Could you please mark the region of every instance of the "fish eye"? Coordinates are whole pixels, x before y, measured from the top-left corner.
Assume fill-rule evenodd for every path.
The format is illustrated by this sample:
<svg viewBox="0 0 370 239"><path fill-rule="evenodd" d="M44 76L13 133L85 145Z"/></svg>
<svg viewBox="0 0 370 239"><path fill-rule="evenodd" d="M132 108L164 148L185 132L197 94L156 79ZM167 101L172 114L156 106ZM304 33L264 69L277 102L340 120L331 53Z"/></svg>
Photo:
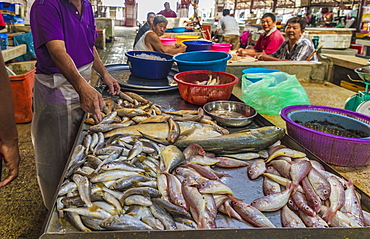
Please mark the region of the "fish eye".
<svg viewBox="0 0 370 239"><path fill-rule="evenodd" d="M309 211L310 208L307 206L303 208L306 210Z"/></svg>
<svg viewBox="0 0 370 239"><path fill-rule="evenodd" d="M329 192L326 190L323 191L324 194L328 194Z"/></svg>
<svg viewBox="0 0 370 239"><path fill-rule="evenodd" d="M249 170L248 173L251 174L252 172L252 170Z"/></svg>
<svg viewBox="0 0 370 239"><path fill-rule="evenodd" d="M316 200L313 201L315 202L313 203L318 204L318 201Z"/></svg>

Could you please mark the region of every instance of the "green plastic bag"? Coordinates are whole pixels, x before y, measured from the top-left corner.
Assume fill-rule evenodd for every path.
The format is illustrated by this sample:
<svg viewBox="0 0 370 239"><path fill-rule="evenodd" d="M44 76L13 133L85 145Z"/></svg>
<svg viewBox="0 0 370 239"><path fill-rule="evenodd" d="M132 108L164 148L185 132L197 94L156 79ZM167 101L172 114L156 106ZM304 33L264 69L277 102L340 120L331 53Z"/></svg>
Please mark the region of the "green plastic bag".
<svg viewBox="0 0 370 239"><path fill-rule="evenodd" d="M310 104L308 97L306 92L297 79L295 75L290 75L284 72L275 72L273 73L264 73L244 74L242 78L242 101L248 105L253 107L261 114L279 116L281 109L287 106L303 104Z"/></svg>

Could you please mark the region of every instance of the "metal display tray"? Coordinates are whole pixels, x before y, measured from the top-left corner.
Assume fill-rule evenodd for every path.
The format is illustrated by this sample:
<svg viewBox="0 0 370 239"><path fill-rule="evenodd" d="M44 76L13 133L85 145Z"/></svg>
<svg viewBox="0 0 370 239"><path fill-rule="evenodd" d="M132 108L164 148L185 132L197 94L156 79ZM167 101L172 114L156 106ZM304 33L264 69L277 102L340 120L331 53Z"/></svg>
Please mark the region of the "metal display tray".
<svg viewBox="0 0 370 239"><path fill-rule="evenodd" d="M216 239L227 238L302 238L367 238L370 234L370 227L358 228L302 228L294 229L281 227L280 218L280 211L268 213L264 213L277 228L256 228L225 216L219 213L216 219L217 229L200 230L150 231L101 231L83 232L79 231L66 222L59 220L55 205L48 215L40 238L46 239L49 238L100 238L121 238L138 239L161 238L165 239L170 238L214 238ZM216 169L229 174L234 178L223 178L222 181L226 183L235 193L235 197L245 199L245 202L250 203L257 198L263 196L262 187L262 176L255 180L250 180L247 175L247 169L245 167L236 169ZM183 100L177 91L163 93L143 95L146 99L162 106L164 110L194 109L200 107L188 103ZM286 146L306 153L308 158L321 162L324 166L326 170L340 176L335 170L310 152L289 136L285 135L281 141ZM251 124L245 127L239 128L227 128L231 133L242 129L273 125L263 117L258 114ZM75 146L82 143L88 127L82 122L80 130L75 142ZM370 209L370 197L362 191L357 189L361 197L361 202L364 209ZM231 100L240 101L236 97L232 96ZM66 168L63 175L64 179Z"/></svg>

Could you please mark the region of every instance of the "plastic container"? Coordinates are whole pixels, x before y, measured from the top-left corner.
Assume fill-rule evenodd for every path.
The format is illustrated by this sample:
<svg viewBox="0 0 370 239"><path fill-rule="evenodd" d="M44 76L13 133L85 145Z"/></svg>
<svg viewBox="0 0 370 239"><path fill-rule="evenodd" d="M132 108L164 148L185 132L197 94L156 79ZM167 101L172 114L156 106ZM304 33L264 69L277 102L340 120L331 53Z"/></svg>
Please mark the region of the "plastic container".
<svg viewBox="0 0 370 239"><path fill-rule="evenodd" d="M260 80L262 80L262 77L256 77L255 74L252 78L252 75L247 75L249 74L264 73L262 74L277 72L281 72L281 71L273 69L265 68L248 68L241 71L244 73L242 79L246 79L254 83Z"/></svg>
<svg viewBox="0 0 370 239"><path fill-rule="evenodd" d="M199 39L199 36L193 35L178 35L180 36L176 36L176 40L177 44L184 44L181 42L186 41L195 40Z"/></svg>
<svg viewBox="0 0 370 239"><path fill-rule="evenodd" d="M176 61L180 72L186 71L201 70L205 70L225 72L226 70L226 66L227 62L231 57L230 53L211 51L196 51L194 52L190 52L184 53L174 56L174 61Z"/></svg>
<svg viewBox="0 0 370 239"><path fill-rule="evenodd" d="M156 52L148 51L130 51L125 53L128 59L127 60L131 73L139 77L150 79L161 79L167 77L172 67L173 61L173 56L168 54ZM158 56L167 59L165 60L160 60L144 59L139 57L135 57L135 55L139 55L141 54L145 54L154 56Z"/></svg>
<svg viewBox="0 0 370 239"><path fill-rule="evenodd" d="M160 40L164 46L172 46L176 44L176 39L174 38L160 38Z"/></svg>
<svg viewBox="0 0 370 239"><path fill-rule="evenodd" d="M18 75L11 75L9 76L11 84L14 105L15 117L16 123L27 123L31 121L33 116L32 105L33 92L34 82L34 78L36 70L35 65L36 61L27 61L23 62L12 63L8 65L8 68Z"/></svg>
<svg viewBox="0 0 370 239"><path fill-rule="evenodd" d="M212 51L218 51L225 52L229 52L232 46L231 44L223 43L214 43L211 48Z"/></svg>
<svg viewBox="0 0 370 239"><path fill-rule="evenodd" d="M197 40L193 41L183 41L183 45L184 44L187 46L186 51L187 52L197 51L210 50L213 43L209 41L200 40Z"/></svg>
<svg viewBox="0 0 370 239"><path fill-rule="evenodd" d="M8 48L8 34L4 33L0 33L0 42L1 50L4 50Z"/></svg>
<svg viewBox="0 0 370 239"><path fill-rule="evenodd" d="M176 33L180 33L185 32L186 28L187 27L173 27L173 32Z"/></svg>
<svg viewBox="0 0 370 239"><path fill-rule="evenodd" d="M332 107L313 105L295 105L283 108L280 115L286 123L288 134L327 163L343 166L348 166L355 167L370 164L370 117L356 112Z"/></svg>
<svg viewBox="0 0 370 239"><path fill-rule="evenodd" d="M203 105L209 102L221 100L228 100L231 96L234 85L238 83L238 78L231 74L223 72L215 71L201 70L194 71L180 72L174 76L174 80L178 83L178 87L181 97L186 101L193 104L199 105ZM209 79L209 75L210 71L212 74L212 78L219 77L222 84L218 85L205 85L195 84L196 81L204 81Z"/></svg>

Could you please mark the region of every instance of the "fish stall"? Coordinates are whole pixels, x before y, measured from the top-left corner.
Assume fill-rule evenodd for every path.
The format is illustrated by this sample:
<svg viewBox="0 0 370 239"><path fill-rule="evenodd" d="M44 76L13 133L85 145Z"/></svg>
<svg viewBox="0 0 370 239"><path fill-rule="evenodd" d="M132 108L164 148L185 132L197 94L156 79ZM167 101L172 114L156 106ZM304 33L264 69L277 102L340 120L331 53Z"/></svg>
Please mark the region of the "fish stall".
<svg viewBox="0 0 370 239"><path fill-rule="evenodd" d="M344 201L337 194L347 197L347 193L352 193L354 198L360 199L361 209L356 209L346 204L346 208L366 215L370 208L370 197L341 176L332 168L264 118L258 113L249 125L241 127L225 127L212 123L203 125L197 116L204 113L198 106L184 102L177 90L172 88L161 94L144 92L139 95L134 93L126 92L105 101L108 108L112 108L115 103L134 99L136 110L127 111L125 107L119 107L114 111L108 111L102 122L96 125L88 115L81 126L58 189L53 209L49 213L40 238L225 238L236 237L240 238L257 237L266 238L271 236L285 238L365 238L370 232L369 227L360 224L335 208L339 201ZM157 115L138 120L143 123L135 123L129 113L141 111L145 101L150 104L151 112L157 112ZM283 177L284 166L277 166L278 157L287 157L296 158L290 169L293 173L290 181ZM308 174L319 171L328 178L326 182L335 181L328 186L320 189L321 183L311 183L312 187L308 187ZM308 209L307 201L300 199L298 195L311 195L307 188L318 191L320 197L309 201L317 204ZM123 119L128 117L125 128L119 127L115 121L117 114ZM112 172L124 169L129 173L125 176L118 176ZM209 129L209 124L212 132L206 139L200 135ZM334 185L346 186L346 196ZM268 166L272 164L282 170L279 174ZM189 135L176 135L176 128ZM330 225L321 218L322 214L330 221ZM329 200L330 204L321 205L321 201ZM157 136L151 133L161 128ZM108 95L101 86L103 97ZM239 101L236 97L232 96L230 101ZM293 211L299 209L299 218ZM135 128L135 134L127 129ZM187 125L190 119L197 120ZM135 177L133 181L124 180ZM297 198L291 197L293 191ZM299 175L307 176L303 180ZM192 138L192 133L199 135ZM317 175L312 175L313 182ZM165 120L159 119L162 114ZM206 117L203 122L210 121ZM163 190L164 184L169 186ZM183 195L175 195L181 191ZM172 117L177 123L171 122Z"/></svg>

